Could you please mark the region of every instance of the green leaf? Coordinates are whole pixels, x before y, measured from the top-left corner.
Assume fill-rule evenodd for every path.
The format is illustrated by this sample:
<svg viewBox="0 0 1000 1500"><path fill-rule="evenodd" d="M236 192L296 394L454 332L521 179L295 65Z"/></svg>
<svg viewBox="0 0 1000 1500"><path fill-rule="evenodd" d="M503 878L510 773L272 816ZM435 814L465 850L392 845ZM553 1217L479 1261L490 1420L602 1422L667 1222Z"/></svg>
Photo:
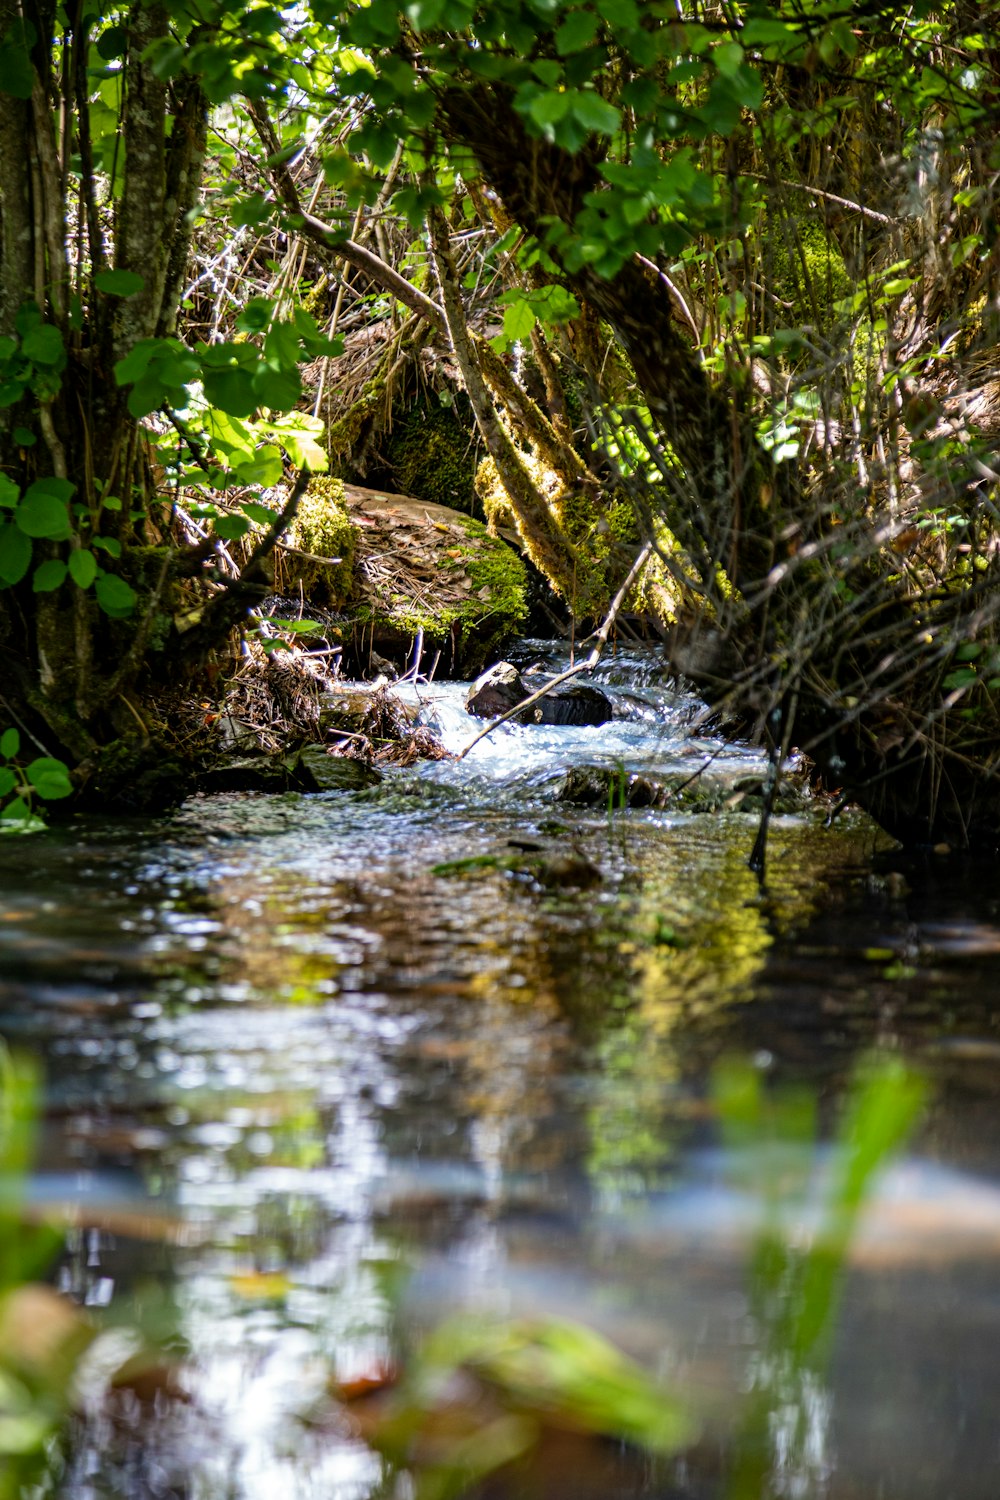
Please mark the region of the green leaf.
<svg viewBox="0 0 1000 1500"><path fill-rule="evenodd" d="M265 526L270 526L278 517L278 512L262 504L251 501L240 501L240 507L252 521Z"/></svg>
<svg viewBox="0 0 1000 1500"><path fill-rule="evenodd" d="M158 79L168 79L173 77L181 71L185 56L185 48L177 43L171 42L163 38L153 60L153 70Z"/></svg>
<svg viewBox="0 0 1000 1500"><path fill-rule="evenodd" d="M247 333L263 332L267 329L272 319L274 311L274 304L273 299L262 297L253 297L236 319L236 326L239 331Z"/></svg>
<svg viewBox="0 0 1000 1500"><path fill-rule="evenodd" d="M715 48L712 57L719 72L727 76L734 76L737 72L744 60L744 50L738 42L730 40L721 43Z"/></svg>
<svg viewBox="0 0 1000 1500"><path fill-rule="evenodd" d="M31 562L32 546L31 540L18 528L13 521L0 528L0 579L7 586L13 585L21 581L27 572Z"/></svg>
<svg viewBox="0 0 1000 1500"><path fill-rule="evenodd" d="M73 789L67 766L61 761L51 757L38 757L25 767L25 773L29 782L45 800L59 800L72 794Z"/></svg>
<svg viewBox="0 0 1000 1500"><path fill-rule="evenodd" d="M504 336L511 341L521 340L529 337L536 323L536 316L531 306L525 299L507 306L504 310Z"/></svg>
<svg viewBox="0 0 1000 1500"><path fill-rule="evenodd" d="M27 448L35 445L37 441L35 434L29 428L22 426L15 426L13 433L14 440L19 446Z"/></svg>
<svg viewBox="0 0 1000 1500"><path fill-rule="evenodd" d="M20 307L15 317L15 330L19 336L24 337L43 323L42 314L35 300L28 298Z"/></svg>
<svg viewBox="0 0 1000 1500"><path fill-rule="evenodd" d="M95 591L98 603L103 612L112 618L126 618L133 613L137 600L135 592L127 582L116 575L102 572L96 579Z"/></svg>
<svg viewBox="0 0 1000 1500"><path fill-rule="evenodd" d="M85 589L89 588L96 578L98 567L96 559L92 551L81 548L71 552L68 562L69 573L73 580L80 588Z"/></svg>
<svg viewBox="0 0 1000 1500"><path fill-rule="evenodd" d="M127 399L129 413L138 420L158 410L172 394L172 388L165 386L163 382L154 376L148 376L136 381Z"/></svg>
<svg viewBox="0 0 1000 1500"><path fill-rule="evenodd" d="M33 498L40 495L50 496L64 503L68 503L76 492L76 485L69 480L53 476L44 476L31 484L25 494L25 499Z"/></svg>
<svg viewBox="0 0 1000 1500"><path fill-rule="evenodd" d="M121 544L117 539L100 536L92 537L91 546L94 550L100 550L105 552L112 557L116 559L121 556Z"/></svg>
<svg viewBox="0 0 1000 1500"><path fill-rule="evenodd" d="M290 411L294 409L302 393L301 380L297 369L292 370L276 369L263 364L252 378L252 387L257 405L280 411Z"/></svg>
<svg viewBox="0 0 1000 1500"><path fill-rule="evenodd" d="M248 459L234 464L234 474L239 483L264 487L270 487L279 483L283 474L283 467L280 449L275 445L268 444L261 447Z"/></svg>
<svg viewBox="0 0 1000 1500"><path fill-rule="evenodd" d="M303 619L287 619L276 617L262 617L262 622L284 633L299 634L303 635L321 633L324 627L319 622Z"/></svg>
<svg viewBox="0 0 1000 1500"><path fill-rule="evenodd" d="M28 50L14 31L8 31L0 45L0 93L22 100L30 100L33 88L33 68Z"/></svg>
<svg viewBox="0 0 1000 1500"><path fill-rule="evenodd" d="M205 369L203 379L205 394L208 401L230 416L244 418L251 416L260 404L254 392L253 379L247 370L235 366L221 369Z"/></svg>
<svg viewBox="0 0 1000 1500"><path fill-rule="evenodd" d="M323 420L306 413L293 412L271 419L267 425L269 432L274 435L284 448L295 467L306 467L315 472L325 472L328 466L327 455L319 440L326 433Z"/></svg>
<svg viewBox="0 0 1000 1500"><path fill-rule="evenodd" d="M599 22L597 15L589 10L580 10L570 11L555 33L556 50L562 56L578 52L590 45L594 39Z"/></svg>
<svg viewBox="0 0 1000 1500"><path fill-rule="evenodd" d="M16 728L8 727L0 736L0 756L6 759L11 759L18 754L20 747L20 734Z"/></svg>
<svg viewBox="0 0 1000 1500"><path fill-rule="evenodd" d="M7 797L17 784L17 777L13 771L7 767L0 767L0 799Z"/></svg>
<svg viewBox="0 0 1000 1500"><path fill-rule="evenodd" d="M15 513L15 524L27 537L52 540L66 540L72 534L66 501L44 491L40 491L37 483L31 487Z"/></svg>
<svg viewBox="0 0 1000 1500"><path fill-rule="evenodd" d="M273 211L273 205L261 193L254 193L233 202L228 211L228 217L233 227L256 227L268 219Z"/></svg>
<svg viewBox="0 0 1000 1500"><path fill-rule="evenodd" d="M124 56L128 46L128 33L124 27L117 25L111 25L99 37L96 44L97 53L105 61L111 61L116 60Z"/></svg>
<svg viewBox="0 0 1000 1500"><path fill-rule="evenodd" d="M949 691L967 688L978 681L978 674L974 668L961 668L947 674L943 680L942 686Z"/></svg>
<svg viewBox="0 0 1000 1500"><path fill-rule="evenodd" d="M5 806L0 813L0 831L8 834L37 832L45 828L44 822L33 814L30 805L21 798L17 798Z"/></svg>
<svg viewBox="0 0 1000 1500"><path fill-rule="evenodd" d="M61 333L55 326L45 324L35 328L25 336L22 342L22 354L34 364L49 367L56 367L65 360L65 349Z"/></svg>
<svg viewBox="0 0 1000 1500"><path fill-rule="evenodd" d="M608 102L595 92L585 90L572 95L572 113L577 122L588 131L609 135L613 134L619 129L621 119L620 110Z"/></svg>
<svg viewBox="0 0 1000 1500"><path fill-rule="evenodd" d="M109 269L101 272L95 277L95 286L97 290L108 295L125 298L136 294L145 288L145 278L135 272Z"/></svg>
<svg viewBox="0 0 1000 1500"><path fill-rule="evenodd" d="M13 509L17 506L20 496L20 491L17 485L5 475L0 472L0 508Z"/></svg>
<svg viewBox="0 0 1000 1500"><path fill-rule="evenodd" d="M250 528L250 521L243 517L220 515L213 521L213 528L216 535L226 540L237 540L246 535Z"/></svg>
<svg viewBox="0 0 1000 1500"><path fill-rule="evenodd" d="M35 571L32 584L34 593L52 592L61 587L67 576L68 571L67 564L61 560L52 559L42 563Z"/></svg>
<svg viewBox="0 0 1000 1500"><path fill-rule="evenodd" d="M537 95L530 103L528 111L533 121L543 128L559 122L568 114L570 103L570 97L566 92L546 91Z"/></svg>
<svg viewBox="0 0 1000 1500"><path fill-rule="evenodd" d="M800 38L793 26L784 21L751 17L747 21L741 34L745 46L789 45L799 45Z"/></svg>

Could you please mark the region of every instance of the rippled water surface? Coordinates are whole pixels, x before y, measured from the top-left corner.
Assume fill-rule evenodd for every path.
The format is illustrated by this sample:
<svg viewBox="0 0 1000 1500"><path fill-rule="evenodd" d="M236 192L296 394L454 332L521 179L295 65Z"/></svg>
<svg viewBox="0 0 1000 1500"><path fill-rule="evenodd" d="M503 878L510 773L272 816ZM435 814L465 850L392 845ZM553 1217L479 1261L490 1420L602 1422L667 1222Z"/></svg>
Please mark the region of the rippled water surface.
<svg viewBox="0 0 1000 1500"><path fill-rule="evenodd" d="M820 814L775 820L765 889L748 872L752 817L573 807L560 798L572 765L747 775L763 770L756 754L687 732L696 705L669 693L650 658L623 659L603 672L619 717L602 729L504 728L465 758L393 772L370 793L196 798L162 822L82 822L0 848L0 1035L43 1056L47 1080L45 1135L31 1197L75 1218L60 1283L111 1319L160 1331L183 1362L189 1399L114 1427L96 1418L82 1433L61 1490L75 1496L323 1497L364 1500L376 1493L380 1464L325 1401L330 1382L366 1375L456 1306L581 1318L690 1393L704 1436L678 1469L620 1493L714 1496L756 1357L744 1265L756 1207L728 1173L707 1095L712 1063L731 1051L752 1057L765 1077L813 1087L827 1122L855 1056L875 1044L901 1052L930 1074L933 1104L912 1153L888 1174L857 1244L828 1385L797 1395L809 1437L781 1469L781 1413L773 1418L777 1493L849 1500L986 1500L1000 1492L1000 1031L1000 883L994 870L939 856L901 862L860 819L824 831ZM472 736L458 687L420 689L424 714L457 750ZM546 1496L584 1493L570 1472Z"/></svg>

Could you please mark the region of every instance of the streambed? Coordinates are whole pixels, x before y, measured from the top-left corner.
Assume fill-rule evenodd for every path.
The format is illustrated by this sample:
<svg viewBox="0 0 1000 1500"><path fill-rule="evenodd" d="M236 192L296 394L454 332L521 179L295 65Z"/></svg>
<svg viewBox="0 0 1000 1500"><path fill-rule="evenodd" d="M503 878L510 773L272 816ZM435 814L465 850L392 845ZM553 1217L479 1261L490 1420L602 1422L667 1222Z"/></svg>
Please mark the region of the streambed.
<svg viewBox="0 0 1000 1500"><path fill-rule="evenodd" d="M78 1215L58 1280L103 1316L159 1333L180 1358L191 1399L111 1428L101 1415L83 1427L59 1492L67 1496L330 1497L366 1500L377 1491L379 1463L344 1422L305 1423L334 1377L347 1382L385 1364L409 1335L460 1307L581 1318L688 1391L706 1436L684 1465L643 1484L623 1474L621 1494L714 1496L756 1353L745 1278L752 1209L727 1172L708 1096L712 1064L733 1051L753 1059L765 1077L815 1089L827 1124L854 1058L873 1044L900 1052L929 1072L934 1100L911 1154L890 1173L858 1245L828 1384L804 1395L809 1441L788 1450L775 1414L774 1493L846 1500L992 1500L1000 1486L1000 1365L1000 1036L997 1029L1000 885L992 869L941 857L901 861L866 822L848 817L827 831L818 812L776 818L763 891L745 865L757 824L748 814L573 806L560 795L569 768L762 774L759 755L687 731L696 705L669 688L651 654L615 658L598 674L620 714L603 728L505 727L462 760L420 764L361 794L205 797L158 822L83 822L0 847L0 1036L42 1055L47 1079L44 1142L31 1196ZM423 713L457 749L472 736L459 684L419 689ZM567 858L591 877L538 878Z"/></svg>

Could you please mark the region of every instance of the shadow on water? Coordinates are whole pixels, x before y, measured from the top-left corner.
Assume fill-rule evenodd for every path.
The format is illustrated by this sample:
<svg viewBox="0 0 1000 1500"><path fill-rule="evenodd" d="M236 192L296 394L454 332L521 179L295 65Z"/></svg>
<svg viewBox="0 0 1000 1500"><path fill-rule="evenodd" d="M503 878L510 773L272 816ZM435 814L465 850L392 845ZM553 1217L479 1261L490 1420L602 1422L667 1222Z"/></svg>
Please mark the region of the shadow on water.
<svg viewBox="0 0 1000 1500"><path fill-rule="evenodd" d="M824 831L817 815L776 818L765 893L746 867L754 818L577 806L560 799L568 766L689 767L716 753L716 769L761 771L753 753L686 737L690 708L639 661L606 673L620 716L602 730L509 728L467 758L395 773L371 794L196 799L155 825L88 822L0 847L0 1036L42 1056L47 1080L44 1140L31 1198L75 1218L58 1283L105 1316L163 1328L168 1349L183 1353L188 1400L84 1423L59 1488L66 1496L312 1497L369 1500L383 1472L351 1415L331 1408L329 1390L386 1370L437 1321L458 1309L580 1320L689 1393L703 1436L669 1472L597 1467L603 1494L717 1495L760 1343L746 1282L753 1210L721 1145L708 1079L720 1056L750 1056L763 1079L811 1087L825 1132L857 1056L875 1046L918 1062L932 1080L932 1101L913 1152L887 1174L855 1247L828 1378L814 1391L815 1461L779 1480L773 1492L834 1500L994 1500L1000 1481L995 1414L1000 1336L1000 1036L994 1000L1000 968L1000 886L992 869L938 857L903 863L860 821ZM445 686L423 708L458 745L469 735L456 689ZM578 1467L544 1482L546 1500L583 1494Z"/></svg>

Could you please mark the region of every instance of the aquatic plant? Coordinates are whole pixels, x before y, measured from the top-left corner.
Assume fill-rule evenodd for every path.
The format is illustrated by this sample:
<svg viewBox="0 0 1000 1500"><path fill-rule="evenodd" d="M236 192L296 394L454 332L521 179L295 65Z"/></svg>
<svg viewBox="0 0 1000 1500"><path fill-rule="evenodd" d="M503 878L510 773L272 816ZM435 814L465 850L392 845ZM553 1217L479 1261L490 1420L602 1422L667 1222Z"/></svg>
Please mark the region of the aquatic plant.
<svg viewBox="0 0 1000 1500"><path fill-rule="evenodd" d="M926 1093L924 1082L897 1059L875 1057L861 1063L848 1092L829 1162L818 1168L815 1098L806 1090L766 1091L760 1070L745 1061L728 1061L715 1071L714 1092L724 1134L731 1146L739 1185L752 1192L763 1213L750 1261L749 1294L757 1332L757 1352L750 1374L750 1391L735 1444L727 1500L768 1500L772 1496L809 1493L827 1459L814 1428L832 1346L848 1254L876 1175L903 1146L922 1110Z"/></svg>

